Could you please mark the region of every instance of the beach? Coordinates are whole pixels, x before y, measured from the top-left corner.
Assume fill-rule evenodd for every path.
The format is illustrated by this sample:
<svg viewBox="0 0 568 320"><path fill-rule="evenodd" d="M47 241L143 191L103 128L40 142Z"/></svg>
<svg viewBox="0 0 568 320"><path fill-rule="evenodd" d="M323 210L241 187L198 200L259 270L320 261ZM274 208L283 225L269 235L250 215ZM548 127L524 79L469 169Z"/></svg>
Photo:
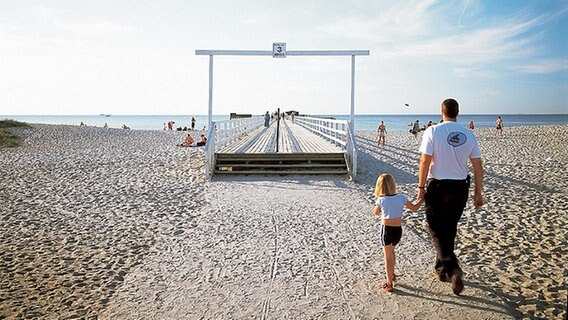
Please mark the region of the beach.
<svg viewBox="0 0 568 320"><path fill-rule="evenodd" d="M568 255L566 248L568 217L564 174L568 169L568 125L555 125L505 128L504 136L496 136L493 128L476 129L486 172L484 188L485 206L476 212L470 200L459 224L456 251L464 272L465 291L459 297L453 294L449 284L435 280L433 270L435 253L427 233L423 208L415 213L405 212L403 237L397 249L397 281L394 294L383 293L384 263L378 236L379 221L372 215L374 183L379 173L388 172L396 178L400 192L416 197L420 139L406 132L387 133L385 148L377 148L375 132L358 132L359 157L357 182L349 181L345 176L261 176L204 178L204 148L179 148L183 132L123 130L73 126L33 124L31 129L13 129L22 139L21 147L0 150L0 275L0 318L177 319L233 319L250 318L273 319L433 319L503 319L533 318L562 319L566 317Z"/></svg>

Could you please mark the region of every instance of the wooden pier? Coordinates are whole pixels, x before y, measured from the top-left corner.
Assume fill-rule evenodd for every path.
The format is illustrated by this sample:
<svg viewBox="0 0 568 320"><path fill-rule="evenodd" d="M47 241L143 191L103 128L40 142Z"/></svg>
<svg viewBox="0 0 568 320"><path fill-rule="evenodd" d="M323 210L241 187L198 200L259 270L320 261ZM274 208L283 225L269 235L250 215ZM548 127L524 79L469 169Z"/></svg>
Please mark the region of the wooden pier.
<svg viewBox="0 0 568 320"><path fill-rule="evenodd" d="M277 123L272 123L270 127L262 127L241 137L235 142L225 146L216 151L214 173L221 174L347 174L348 170L345 155L345 150L322 137L311 132L305 128L288 120L282 121L277 135Z"/></svg>

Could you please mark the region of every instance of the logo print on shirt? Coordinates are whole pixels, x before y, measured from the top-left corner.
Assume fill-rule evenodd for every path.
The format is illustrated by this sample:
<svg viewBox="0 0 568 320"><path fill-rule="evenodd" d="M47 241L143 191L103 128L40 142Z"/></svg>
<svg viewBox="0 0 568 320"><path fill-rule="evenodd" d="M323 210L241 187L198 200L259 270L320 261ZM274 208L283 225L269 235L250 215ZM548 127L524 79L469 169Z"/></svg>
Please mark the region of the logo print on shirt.
<svg viewBox="0 0 568 320"><path fill-rule="evenodd" d="M467 137L464 133L460 132L453 132L448 135L447 141L451 146L456 147L463 145L467 141Z"/></svg>

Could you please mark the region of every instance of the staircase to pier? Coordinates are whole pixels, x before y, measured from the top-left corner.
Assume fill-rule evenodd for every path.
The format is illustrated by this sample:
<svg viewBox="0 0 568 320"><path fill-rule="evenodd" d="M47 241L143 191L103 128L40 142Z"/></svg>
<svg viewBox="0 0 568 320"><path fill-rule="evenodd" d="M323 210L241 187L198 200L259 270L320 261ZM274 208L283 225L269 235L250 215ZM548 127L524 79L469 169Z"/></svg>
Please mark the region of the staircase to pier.
<svg viewBox="0 0 568 320"><path fill-rule="evenodd" d="M348 171L344 152L336 152L334 153L217 153L216 156L215 174L221 175L240 174L238 175L261 174L294 175L341 175L348 174Z"/></svg>

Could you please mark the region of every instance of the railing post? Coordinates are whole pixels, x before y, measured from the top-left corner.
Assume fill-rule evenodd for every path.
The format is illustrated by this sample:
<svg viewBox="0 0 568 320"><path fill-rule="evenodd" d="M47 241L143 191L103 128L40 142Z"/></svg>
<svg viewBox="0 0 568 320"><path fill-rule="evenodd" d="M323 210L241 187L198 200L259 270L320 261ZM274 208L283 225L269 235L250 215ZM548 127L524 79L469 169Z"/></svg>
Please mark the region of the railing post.
<svg viewBox="0 0 568 320"><path fill-rule="evenodd" d="M279 151L279 140L280 122L280 108L277 108L277 124L276 141L276 153L280 152Z"/></svg>
<svg viewBox="0 0 568 320"><path fill-rule="evenodd" d="M213 172L212 171L214 164L215 151L215 147L216 133L214 129L216 125L213 120L210 124L207 143L206 142L205 149L206 162L205 167L205 174L208 179L212 176Z"/></svg>

